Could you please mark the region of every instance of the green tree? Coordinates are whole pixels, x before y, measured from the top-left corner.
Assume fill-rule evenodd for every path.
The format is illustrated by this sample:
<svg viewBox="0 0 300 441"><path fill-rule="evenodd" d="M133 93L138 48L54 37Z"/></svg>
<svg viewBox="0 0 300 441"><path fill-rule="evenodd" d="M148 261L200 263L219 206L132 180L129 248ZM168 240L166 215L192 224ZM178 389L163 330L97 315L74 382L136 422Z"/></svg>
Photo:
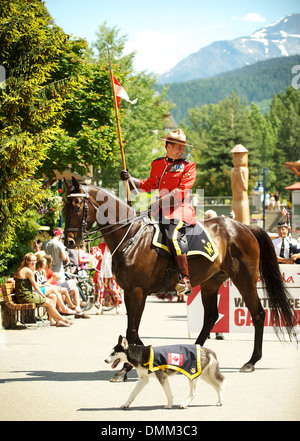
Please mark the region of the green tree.
<svg viewBox="0 0 300 441"><path fill-rule="evenodd" d="M232 158L231 150L237 144L243 144L250 152L250 147L253 142L253 131L251 126L248 107L246 102L241 103L239 98L232 92L231 98L227 97L222 101L215 105L203 106L201 109L195 108L190 111L187 121L187 132L194 147L192 151L192 157L195 161L197 165L197 173L196 184L197 188L203 188L205 192L205 196L231 196L231 180ZM252 166L249 154L249 168Z"/></svg>
<svg viewBox="0 0 300 441"><path fill-rule="evenodd" d="M81 57L80 78L80 84L68 94L64 108L65 115L47 156L40 169L40 174L45 174L49 177L54 176L54 170L62 172L68 168L82 175L86 174L92 165L97 168L107 165L113 165L118 151L118 139L116 127L114 120L114 111L108 66L102 66L98 63L89 64ZM119 77L123 79L123 74L119 73Z"/></svg>
<svg viewBox="0 0 300 441"><path fill-rule="evenodd" d="M284 162L292 162L300 160L300 91L293 88L294 87L289 87L285 93L281 93L273 96L268 117L270 120L274 130L277 134L276 148L274 154L274 162L276 166L276 176L277 178L275 190L285 193L285 187L291 184L295 179L295 175L290 171L284 167Z"/></svg>
<svg viewBox="0 0 300 441"><path fill-rule="evenodd" d="M108 28L105 22L99 29L97 40L93 46L99 51L95 61L108 67L107 45L109 46L111 59L114 64L113 69L114 74L132 99L138 98L137 104L132 105L121 99L120 106L121 132L126 158L126 164L132 175L141 178L148 176L151 161L156 157L165 154L163 144L157 139L164 126L164 117L168 115L173 105L165 100L165 93L160 94L155 91L155 78L144 72L135 74L132 65L135 53L133 52L127 55L123 54L127 36L120 36L118 27ZM115 153L116 164L100 164L100 171L99 178L104 186L118 190L120 169L122 168L120 154ZM116 128L115 116L110 119ZM113 110L113 103L109 109Z"/></svg>
<svg viewBox="0 0 300 441"><path fill-rule="evenodd" d="M0 11L0 32L1 62L6 71L6 78L5 87L0 90L0 159L1 163L0 186L0 255L9 249L15 235L16 226L20 224L25 211L31 207L38 205L43 195L38 181L32 179L37 169L42 163L57 131L64 113L63 105L65 96L68 89L76 84L75 79L60 77L59 81L53 83L52 76L54 71L58 71L60 58L68 38L61 28L55 26L43 3L37 0L28 1L24 0L2 0Z"/></svg>
<svg viewBox="0 0 300 441"><path fill-rule="evenodd" d="M170 103L164 101L164 96L156 93L154 89L155 79L149 75L144 73L140 73L133 77L128 85L128 92L130 97L138 98L137 104L132 105L126 102L121 103L124 107L124 117L122 129L122 134L127 166L132 176L139 178L146 178L149 174L151 161L156 158L165 154L164 143L158 140L158 135L162 131L164 124L164 117L168 115L171 107ZM115 188L118 183L121 166L120 159L114 172L108 168L103 168L101 171L104 185Z"/></svg>
<svg viewBox="0 0 300 441"><path fill-rule="evenodd" d="M94 58L99 64L103 65L107 65L108 61L108 56L107 47L108 45L112 63L117 64L120 68L121 71L131 73L133 69L133 62L136 52L132 52L126 55L124 55L125 44L127 40L128 36L126 35L119 36L121 30L116 26L109 28L106 21L101 25L100 24L99 29L96 33L97 40L92 44L91 50L95 54Z"/></svg>
<svg viewBox="0 0 300 441"><path fill-rule="evenodd" d="M268 115L262 115L256 105L252 102L250 117L251 124L254 134L253 144L255 145L255 155L256 162L255 167L252 171L257 180L262 179L263 168L267 168L269 172L267 175L266 188L267 191L271 191L277 184L277 179L278 165L275 161L277 137L277 133L272 124Z"/></svg>

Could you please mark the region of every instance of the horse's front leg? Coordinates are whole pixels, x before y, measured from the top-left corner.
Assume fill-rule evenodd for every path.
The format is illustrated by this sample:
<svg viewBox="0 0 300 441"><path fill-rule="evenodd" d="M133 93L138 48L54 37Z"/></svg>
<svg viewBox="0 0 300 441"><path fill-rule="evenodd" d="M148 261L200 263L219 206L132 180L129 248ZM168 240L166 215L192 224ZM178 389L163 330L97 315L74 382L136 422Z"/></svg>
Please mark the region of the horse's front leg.
<svg viewBox="0 0 300 441"><path fill-rule="evenodd" d="M144 345L140 338L138 334L138 330L142 314L144 309L146 297L144 294L143 290L139 288L135 288L132 292L124 292L124 297L127 313L127 325L126 338L129 344ZM125 382L127 378L127 374L133 367L128 363L124 363L123 368L113 376L110 381L113 382Z"/></svg>
<svg viewBox="0 0 300 441"><path fill-rule="evenodd" d="M202 329L195 343L203 346L211 331L218 318L218 300L217 302L218 295L218 291L220 287L224 280L226 280L226 275L223 273L218 273L210 279L201 285L201 291L202 301L204 309L204 320Z"/></svg>

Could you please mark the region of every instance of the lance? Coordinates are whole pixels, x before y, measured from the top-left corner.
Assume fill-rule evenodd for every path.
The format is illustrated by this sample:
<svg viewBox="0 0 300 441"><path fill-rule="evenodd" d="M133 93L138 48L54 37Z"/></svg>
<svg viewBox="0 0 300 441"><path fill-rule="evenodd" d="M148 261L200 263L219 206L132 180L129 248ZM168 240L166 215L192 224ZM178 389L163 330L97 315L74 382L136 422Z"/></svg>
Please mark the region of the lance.
<svg viewBox="0 0 300 441"><path fill-rule="evenodd" d="M115 112L117 127L119 142L121 154L122 164L123 170L126 170L126 165L124 149L122 139L119 118L118 106L116 96L112 67L109 49L108 45L107 44L107 48L109 63L110 71L111 85L112 89L113 97ZM127 204L131 206L130 194L130 190L128 181L126 181L127 199Z"/></svg>

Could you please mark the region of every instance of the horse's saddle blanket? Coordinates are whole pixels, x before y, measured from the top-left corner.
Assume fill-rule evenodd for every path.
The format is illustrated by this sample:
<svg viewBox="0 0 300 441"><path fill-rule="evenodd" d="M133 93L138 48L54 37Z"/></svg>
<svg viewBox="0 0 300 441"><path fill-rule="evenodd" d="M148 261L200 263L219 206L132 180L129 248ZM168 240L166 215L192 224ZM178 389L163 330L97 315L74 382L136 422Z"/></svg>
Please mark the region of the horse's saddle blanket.
<svg viewBox="0 0 300 441"><path fill-rule="evenodd" d="M188 244L188 251L187 255L188 257L197 255L201 255L213 262L219 254L217 249L211 237L206 229L203 225L198 222L196 225L192 226L186 228L186 236ZM161 231L160 227L158 223L153 223L154 231L153 236L152 243L158 253L165 257L170 258L171 253L166 243L166 238L165 233Z"/></svg>
<svg viewBox="0 0 300 441"><path fill-rule="evenodd" d="M172 369L177 371L185 375L191 380L201 374L201 349L200 345L186 344L188 345L175 345L151 347L150 350L150 359L148 367L148 372L154 372L159 370Z"/></svg>

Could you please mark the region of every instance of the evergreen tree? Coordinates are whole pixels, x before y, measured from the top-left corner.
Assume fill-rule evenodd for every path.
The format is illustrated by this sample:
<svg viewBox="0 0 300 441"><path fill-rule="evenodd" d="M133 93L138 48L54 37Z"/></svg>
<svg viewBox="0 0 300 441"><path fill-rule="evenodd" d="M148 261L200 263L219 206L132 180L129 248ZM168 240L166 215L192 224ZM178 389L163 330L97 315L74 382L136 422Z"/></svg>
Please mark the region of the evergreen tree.
<svg viewBox="0 0 300 441"><path fill-rule="evenodd" d="M158 139L158 134L162 131L164 124L164 117L168 115L172 106L169 102L165 102L165 93L159 94L155 91L155 80L151 75L144 72L135 74L132 67L134 52L124 56L123 52L127 36L119 36L118 28L108 28L106 22L99 29L97 41L92 45L98 52L95 61L99 64L108 67L107 44L109 47L111 59L114 64L113 69L114 74L132 99L138 98L137 103L133 105L121 99L120 103L121 133L126 159L126 165L133 177L144 178L148 176L151 161L156 157L165 154L163 144ZM120 172L122 168L120 155L116 149L114 156L116 162L112 164L100 164L99 178L104 186L118 190ZM116 128L116 122L114 115L109 118ZM113 112L113 103L110 108Z"/></svg>
<svg viewBox="0 0 300 441"><path fill-rule="evenodd" d="M120 30L117 26L111 28L107 26L106 20L102 25L99 26L99 29L96 33L97 40L92 44L91 50L95 54L94 59L101 65L107 65L108 59L107 46L109 47L110 55L112 63L119 65L120 70L124 72L127 71L131 73L133 69L133 62L136 52L132 52L126 55L124 55L125 44L127 40L128 36L124 35L119 36Z"/></svg>
<svg viewBox="0 0 300 441"><path fill-rule="evenodd" d="M274 189L274 184L276 187L277 181L277 171L278 167L276 162L274 161L276 152L276 147L277 137L268 115L263 116L256 105L252 102L251 106L250 121L254 133L253 148L254 152L255 168L253 168L252 172L257 180L262 180L263 172L264 167L268 169L266 184L266 190L269 192Z"/></svg>
<svg viewBox="0 0 300 441"><path fill-rule="evenodd" d="M57 70L59 59L68 38L60 28L55 26L43 3L37 0L28 1L24 0L2 0L0 11L0 32L1 62L5 69L6 75L5 87L0 90L0 141L1 145L0 154L1 167L0 182L0 255L9 248L15 233L15 227L19 224L25 210L34 204L38 204L42 196L39 182L32 179L37 169L45 158L63 115L63 108L64 98L68 87L75 84L73 80L63 78L54 84L51 78L53 71Z"/></svg>
<svg viewBox="0 0 300 441"><path fill-rule="evenodd" d="M283 193L286 186L290 185L295 179L295 175L289 170L284 167L284 162L294 162L300 160L300 91L293 88L294 87L289 87L285 93L281 93L273 97L270 108L270 112L268 116L270 120L274 130L277 134L276 148L274 154L274 162L277 166L276 171L277 184L276 189Z"/></svg>
<svg viewBox="0 0 300 441"><path fill-rule="evenodd" d="M189 132L188 127L189 139L195 141L191 156L195 159L197 166L197 173L196 184L197 188L203 188L205 192L205 196L231 196L231 188L232 150L236 144L243 144L249 151L253 141L253 131L250 123L249 112L246 102L240 104L240 100L233 92L231 98L227 97L216 105L205 106L201 109L196 108L190 111L187 123L191 131L196 131L196 136ZM249 157L249 167L252 167Z"/></svg>

